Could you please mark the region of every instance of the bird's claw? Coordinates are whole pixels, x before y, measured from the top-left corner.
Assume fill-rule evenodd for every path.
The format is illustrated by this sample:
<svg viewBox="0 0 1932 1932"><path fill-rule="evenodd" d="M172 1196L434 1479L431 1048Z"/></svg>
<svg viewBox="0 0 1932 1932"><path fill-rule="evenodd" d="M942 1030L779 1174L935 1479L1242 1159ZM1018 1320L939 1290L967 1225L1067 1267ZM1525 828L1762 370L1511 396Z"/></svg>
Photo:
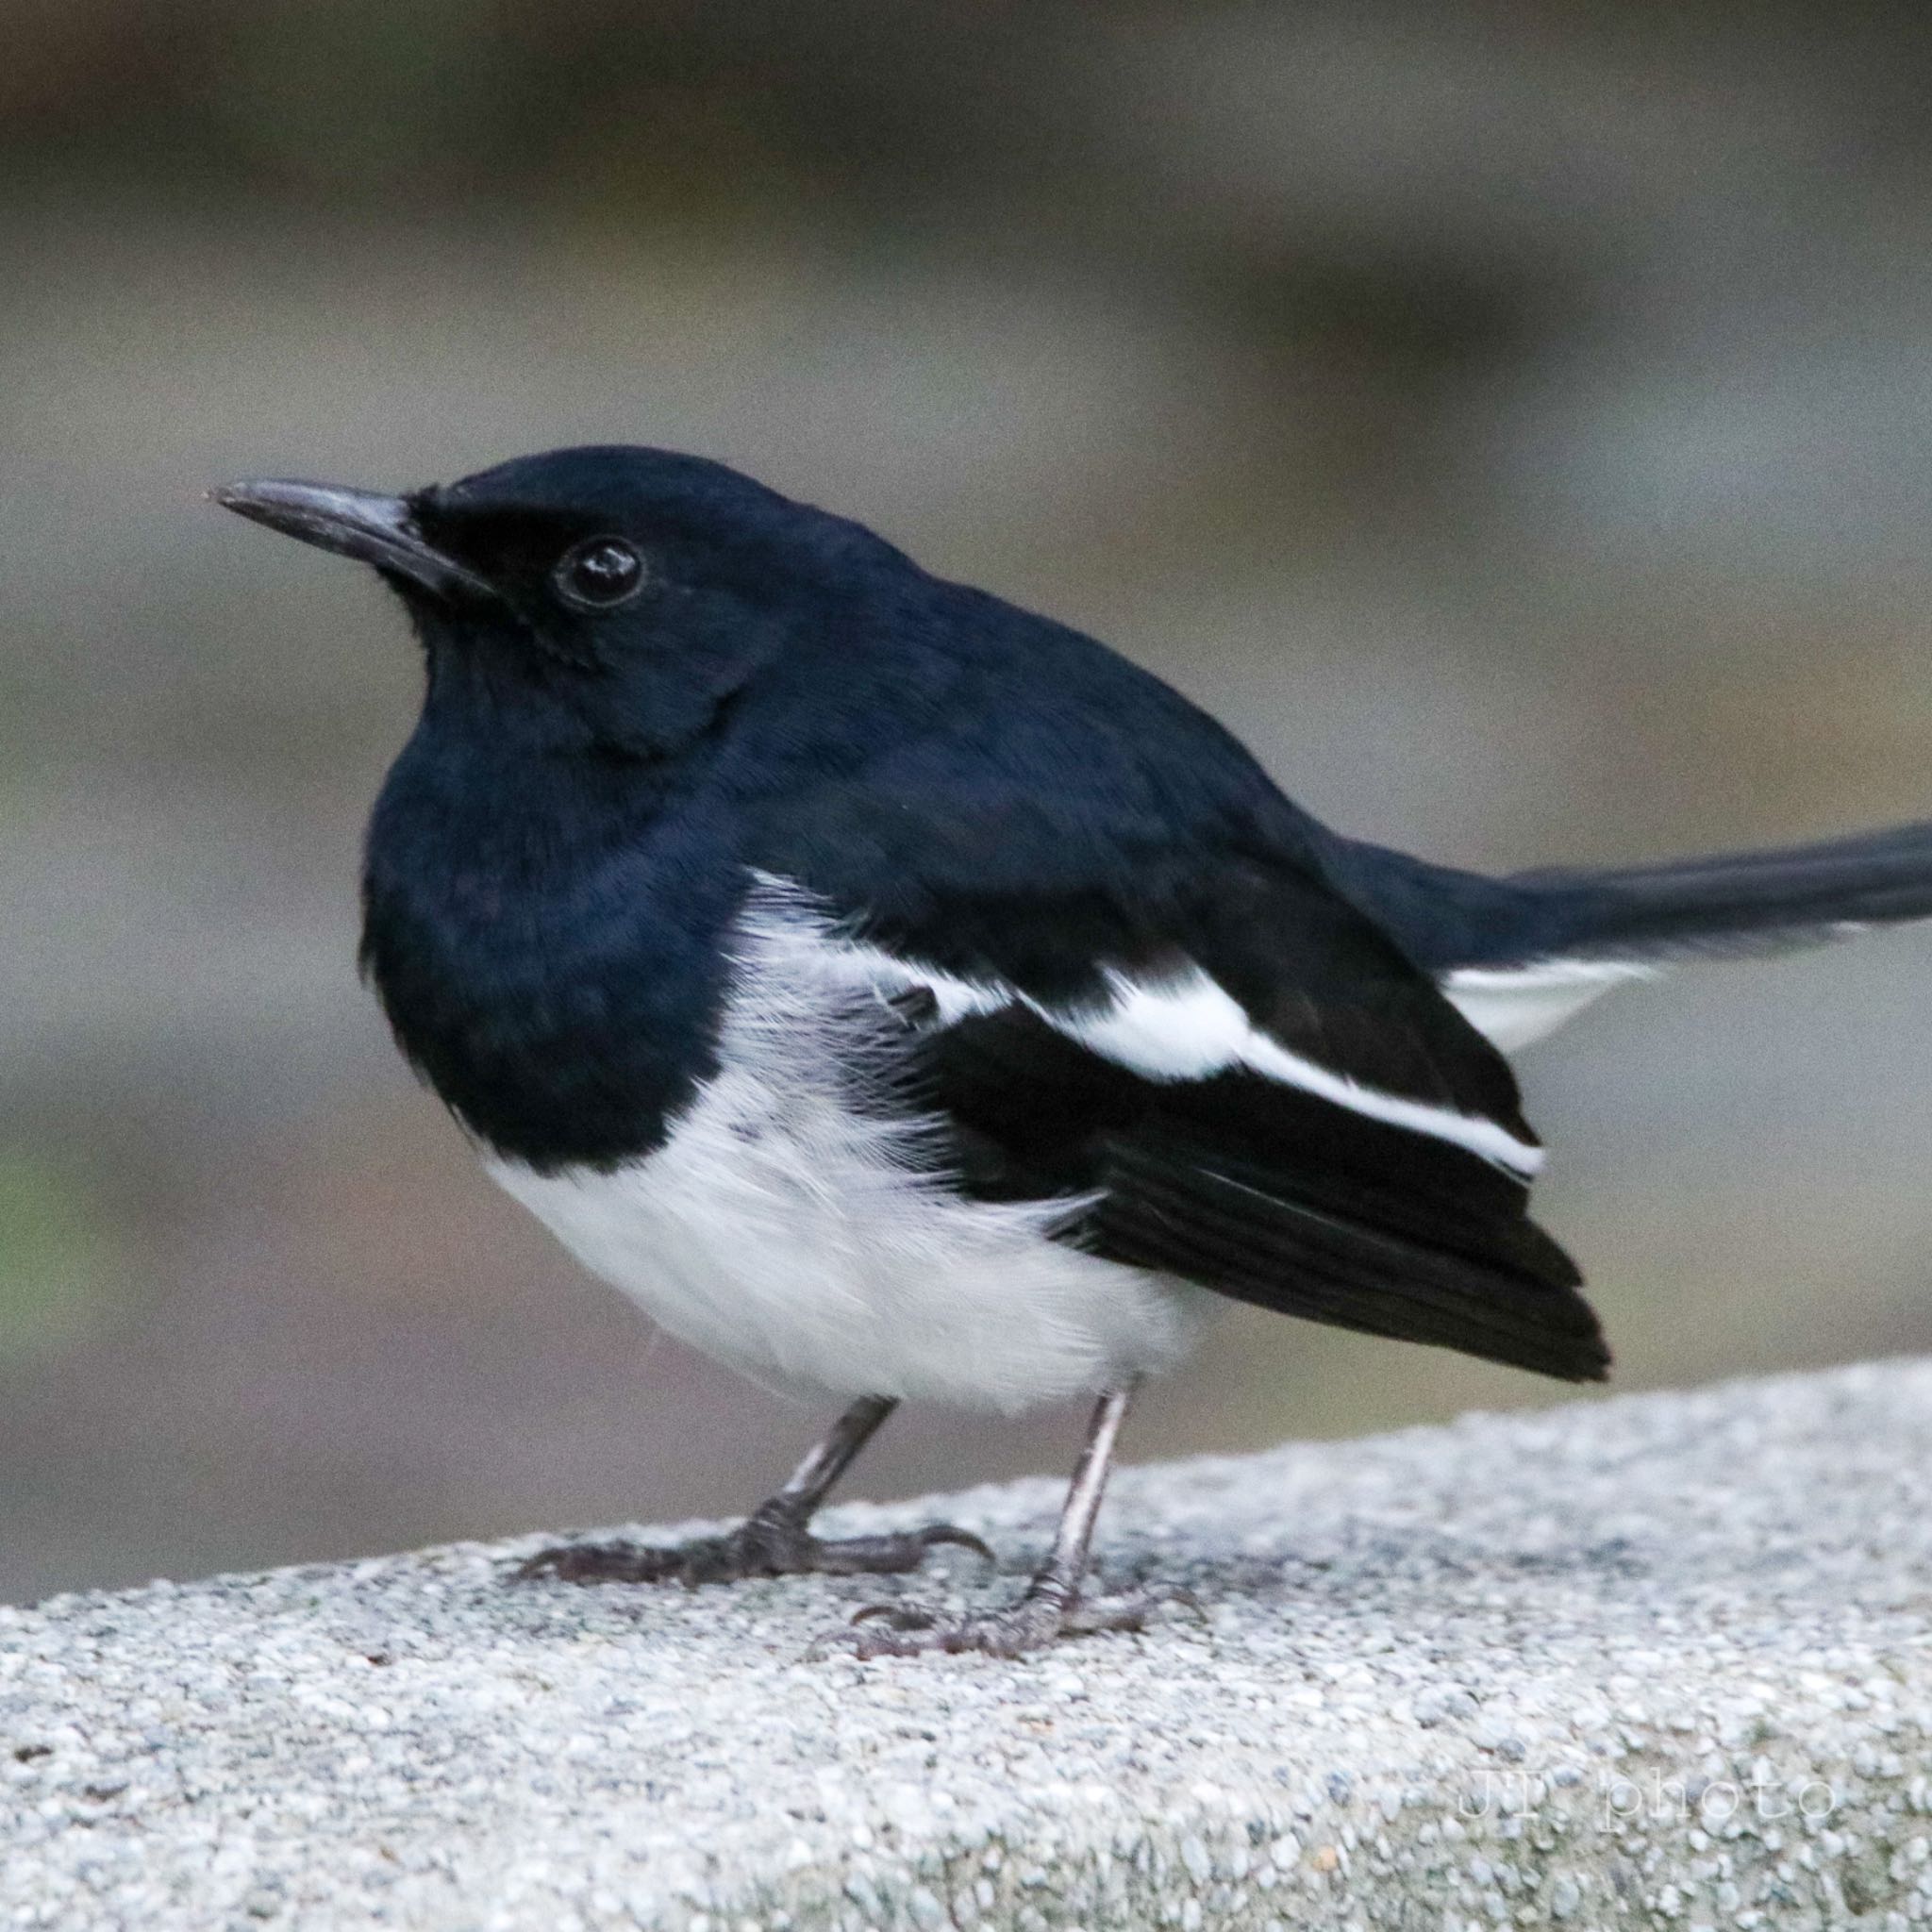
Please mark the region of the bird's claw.
<svg viewBox="0 0 1932 1932"><path fill-rule="evenodd" d="M842 1649L861 1660L935 1653L949 1654L978 1653L1009 1659L1024 1657L1064 1638L1142 1629L1151 1612L1170 1603L1194 1600L1183 1591L1151 1590L1110 1598L1063 1601L1056 1592L1034 1590L1005 1608L949 1618L918 1602L883 1602L862 1606L844 1627L824 1634L807 1653L815 1659Z"/></svg>
<svg viewBox="0 0 1932 1932"><path fill-rule="evenodd" d="M979 1557L990 1564L997 1564L997 1555L982 1538L958 1526L945 1524L937 1524L924 1526L911 1535L927 1548L945 1544L963 1548Z"/></svg>
<svg viewBox="0 0 1932 1932"><path fill-rule="evenodd" d="M995 1555L980 1537L952 1524L937 1524L913 1531L822 1541L791 1518L774 1511L759 1511L722 1536L665 1548L622 1542L561 1544L541 1550L515 1568L513 1581L554 1579L575 1583L678 1583L688 1587L791 1574L904 1574L918 1569L932 1547L947 1544L965 1548L991 1562Z"/></svg>

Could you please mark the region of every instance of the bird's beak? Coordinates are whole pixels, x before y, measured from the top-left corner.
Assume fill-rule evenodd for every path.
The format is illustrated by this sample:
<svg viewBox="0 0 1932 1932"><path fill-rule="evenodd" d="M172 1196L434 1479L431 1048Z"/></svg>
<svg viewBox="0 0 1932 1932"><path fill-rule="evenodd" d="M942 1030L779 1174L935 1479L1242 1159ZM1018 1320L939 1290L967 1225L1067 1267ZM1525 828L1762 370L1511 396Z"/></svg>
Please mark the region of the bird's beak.
<svg viewBox="0 0 1932 1932"><path fill-rule="evenodd" d="M418 532L407 499L339 486L264 478L225 485L208 491L210 500L243 516L308 543L399 575L441 594L455 591L488 596L496 594L488 581L458 561L430 545Z"/></svg>

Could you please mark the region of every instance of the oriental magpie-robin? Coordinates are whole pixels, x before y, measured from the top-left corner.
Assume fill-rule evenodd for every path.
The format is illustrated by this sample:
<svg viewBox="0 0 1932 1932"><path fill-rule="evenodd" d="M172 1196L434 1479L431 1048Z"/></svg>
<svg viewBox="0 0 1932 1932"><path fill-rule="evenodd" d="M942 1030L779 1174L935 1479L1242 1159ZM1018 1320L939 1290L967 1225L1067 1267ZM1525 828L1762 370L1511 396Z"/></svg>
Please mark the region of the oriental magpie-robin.
<svg viewBox="0 0 1932 1932"><path fill-rule="evenodd" d="M839 1392L852 1407L780 1491L728 1536L673 1551L577 1543L525 1566L562 1578L707 1581L796 1571L909 1571L954 1528L827 1542L809 1533L815 1507L900 1399L947 1400L1008 1411L1085 1391L1099 1404L1050 1560L1016 1605L959 1623L899 1605L842 1634L861 1654L975 1648L1014 1656L1069 1631L1136 1625L1146 1600L1082 1597L1089 1539L1130 1388L1182 1357L1219 1297L1579 1380L1602 1377L1609 1357L1572 1261L1526 1213L1541 1155L1506 1058L1610 988L1688 957L1767 950L1932 913L1932 824L1778 852L1626 870L1481 877L1340 837L1289 802L1229 733L1156 678L1072 629L926 572L874 533L690 455L606 446L538 455L404 497L284 480L232 485L217 500L271 527L372 564L403 600L428 661L423 714L384 784L367 836L362 958L404 1052L475 1140L491 1174L584 1261L686 1341L762 1378Z"/></svg>

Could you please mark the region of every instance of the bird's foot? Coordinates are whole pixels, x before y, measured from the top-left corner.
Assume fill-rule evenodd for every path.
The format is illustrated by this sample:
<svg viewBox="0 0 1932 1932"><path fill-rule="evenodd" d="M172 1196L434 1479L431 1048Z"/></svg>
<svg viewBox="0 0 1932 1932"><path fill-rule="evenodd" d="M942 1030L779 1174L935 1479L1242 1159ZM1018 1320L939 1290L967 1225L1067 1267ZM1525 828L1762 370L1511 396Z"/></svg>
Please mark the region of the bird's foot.
<svg viewBox="0 0 1932 1932"><path fill-rule="evenodd" d="M841 1648L864 1660L885 1656L907 1657L928 1653L978 1653L1004 1658L1020 1658L1062 1639L1110 1632L1141 1630L1151 1613L1166 1604L1192 1601L1179 1591L1147 1591L1091 1601L1035 1588L1004 1608L949 1618L918 1604L875 1604L858 1610L847 1626L826 1633L813 1644L808 1655L820 1657Z"/></svg>
<svg viewBox="0 0 1932 1932"><path fill-rule="evenodd" d="M815 1573L830 1574L903 1574L918 1569L930 1550L939 1545L959 1545L992 1562L994 1554L979 1537L950 1524L932 1524L914 1531L834 1540L816 1539L791 1511L765 1506L724 1535L663 1549L626 1542L562 1544L541 1550L517 1567L515 1581L552 1577L575 1583L679 1583L689 1588L755 1578Z"/></svg>

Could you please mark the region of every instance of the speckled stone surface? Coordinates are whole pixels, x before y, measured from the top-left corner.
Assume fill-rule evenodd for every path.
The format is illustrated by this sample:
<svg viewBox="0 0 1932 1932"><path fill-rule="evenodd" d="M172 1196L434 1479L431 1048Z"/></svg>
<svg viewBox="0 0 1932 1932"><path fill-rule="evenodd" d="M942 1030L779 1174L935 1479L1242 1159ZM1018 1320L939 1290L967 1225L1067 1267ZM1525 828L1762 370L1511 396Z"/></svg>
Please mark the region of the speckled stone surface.
<svg viewBox="0 0 1932 1932"><path fill-rule="evenodd" d="M1907 1925L1932 1917L1932 1364L1909 1362L1491 1419L1369 1441L1127 1472L1102 1523L1106 1577L1182 1576L1202 1601L1136 1636L1086 1640L1019 1666L975 1658L803 1662L808 1639L881 1589L868 1580L776 1581L695 1593L506 1582L534 1540L0 1608L0 1924L72 1928L667 1926L689 1932L820 1927L1358 1927ZM1016 1574L1044 1543L1059 1486L1041 1480L933 1505L990 1535ZM966 1560L937 1574L942 1594L1011 1588ZM922 1510L833 1511L851 1528L916 1518Z"/></svg>

